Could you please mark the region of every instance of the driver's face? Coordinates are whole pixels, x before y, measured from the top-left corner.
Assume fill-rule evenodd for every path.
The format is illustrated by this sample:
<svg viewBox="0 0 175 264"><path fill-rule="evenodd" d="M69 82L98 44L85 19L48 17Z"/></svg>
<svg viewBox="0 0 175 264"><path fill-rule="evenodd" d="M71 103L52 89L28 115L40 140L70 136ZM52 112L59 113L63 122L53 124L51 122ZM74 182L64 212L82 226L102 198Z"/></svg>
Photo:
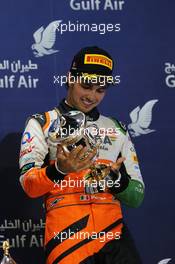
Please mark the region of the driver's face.
<svg viewBox="0 0 175 264"><path fill-rule="evenodd" d="M83 83L76 82L71 84L70 83L67 96L67 100L68 104L85 113L88 112L98 105L99 105L105 95L106 91L106 88L102 86L96 85L91 85Z"/></svg>

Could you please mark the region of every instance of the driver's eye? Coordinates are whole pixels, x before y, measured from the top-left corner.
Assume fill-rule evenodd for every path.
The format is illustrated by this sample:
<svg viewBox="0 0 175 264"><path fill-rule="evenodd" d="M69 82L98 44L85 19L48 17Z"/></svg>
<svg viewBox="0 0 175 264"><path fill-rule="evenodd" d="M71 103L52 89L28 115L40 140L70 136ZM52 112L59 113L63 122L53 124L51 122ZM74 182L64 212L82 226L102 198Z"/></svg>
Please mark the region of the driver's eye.
<svg viewBox="0 0 175 264"><path fill-rule="evenodd" d="M85 89L89 89L93 86L91 84L82 83L80 84L82 88L83 87Z"/></svg>

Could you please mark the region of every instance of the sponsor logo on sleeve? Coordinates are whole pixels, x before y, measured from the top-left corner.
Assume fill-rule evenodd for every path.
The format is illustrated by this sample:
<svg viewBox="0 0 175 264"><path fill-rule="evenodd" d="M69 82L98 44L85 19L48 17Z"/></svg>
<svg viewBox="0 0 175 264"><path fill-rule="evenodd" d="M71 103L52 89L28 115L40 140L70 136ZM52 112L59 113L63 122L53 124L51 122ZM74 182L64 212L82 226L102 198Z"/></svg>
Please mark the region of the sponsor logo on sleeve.
<svg viewBox="0 0 175 264"><path fill-rule="evenodd" d="M35 147L34 145L30 145L29 147L22 150L21 150L20 154L20 158L27 154L31 153L32 151Z"/></svg>
<svg viewBox="0 0 175 264"><path fill-rule="evenodd" d="M134 169L137 170L139 170L140 169L138 165L134 165Z"/></svg>
<svg viewBox="0 0 175 264"><path fill-rule="evenodd" d="M132 158L134 163L138 163L138 159L135 153L134 155L133 153Z"/></svg>
<svg viewBox="0 0 175 264"><path fill-rule="evenodd" d="M132 152L136 152L135 149L134 145L132 144L131 148L130 146L130 151Z"/></svg>
<svg viewBox="0 0 175 264"><path fill-rule="evenodd" d="M31 143L34 137L35 136L31 137L31 134L29 132L25 132L23 136L22 142L22 146L23 145L27 143Z"/></svg>

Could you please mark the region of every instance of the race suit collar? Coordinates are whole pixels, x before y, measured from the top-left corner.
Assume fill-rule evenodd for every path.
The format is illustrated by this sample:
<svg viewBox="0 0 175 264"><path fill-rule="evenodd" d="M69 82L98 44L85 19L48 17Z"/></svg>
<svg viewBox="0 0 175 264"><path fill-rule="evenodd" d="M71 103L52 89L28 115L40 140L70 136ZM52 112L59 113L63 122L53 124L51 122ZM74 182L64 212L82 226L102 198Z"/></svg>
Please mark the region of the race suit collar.
<svg viewBox="0 0 175 264"><path fill-rule="evenodd" d="M87 113L85 113L87 121L96 121L98 119L100 114L99 113L97 108L96 107ZM77 110L76 108L72 107L67 104L65 99L63 99L60 103L58 107L59 110L63 113L65 113L69 111L76 110Z"/></svg>

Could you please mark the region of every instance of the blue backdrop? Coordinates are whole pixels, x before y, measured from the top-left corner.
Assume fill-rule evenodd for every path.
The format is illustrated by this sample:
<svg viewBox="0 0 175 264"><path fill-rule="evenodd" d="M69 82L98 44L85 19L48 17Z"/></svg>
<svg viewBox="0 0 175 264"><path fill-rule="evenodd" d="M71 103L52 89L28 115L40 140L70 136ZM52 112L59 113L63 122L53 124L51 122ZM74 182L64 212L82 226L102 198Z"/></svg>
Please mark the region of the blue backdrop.
<svg viewBox="0 0 175 264"><path fill-rule="evenodd" d="M125 218L135 239L143 259L143 264L158 264L162 259L166 263L175 263L175 243L174 224L175 220L174 199L174 151L175 143L174 139L175 129L174 107L175 79L175 36L174 32L175 18L174 14L175 6L175 0L136 1L106 0L78 0L22 1L2 0L0 6L0 121L0 166L1 188L0 197L1 201L0 230L0 248L4 239L9 239L12 248L11 253L18 263L44 263L42 246L44 226L44 217L41 199L30 200L23 192L19 183L18 157L21 134L24 128L26 118L31 114L48 110L54 107L65 94L65 87L58 83L58 76L64 75L68 72L72 58L80 48L90 45L97 45L109 51L116 63L114 75L120 76L120 84L110 89L100 108L102 112L116 117L129 125L130 132L137 150L146 187L146 194L145 199L141 207L137 209L124 208Z"/></svg>

